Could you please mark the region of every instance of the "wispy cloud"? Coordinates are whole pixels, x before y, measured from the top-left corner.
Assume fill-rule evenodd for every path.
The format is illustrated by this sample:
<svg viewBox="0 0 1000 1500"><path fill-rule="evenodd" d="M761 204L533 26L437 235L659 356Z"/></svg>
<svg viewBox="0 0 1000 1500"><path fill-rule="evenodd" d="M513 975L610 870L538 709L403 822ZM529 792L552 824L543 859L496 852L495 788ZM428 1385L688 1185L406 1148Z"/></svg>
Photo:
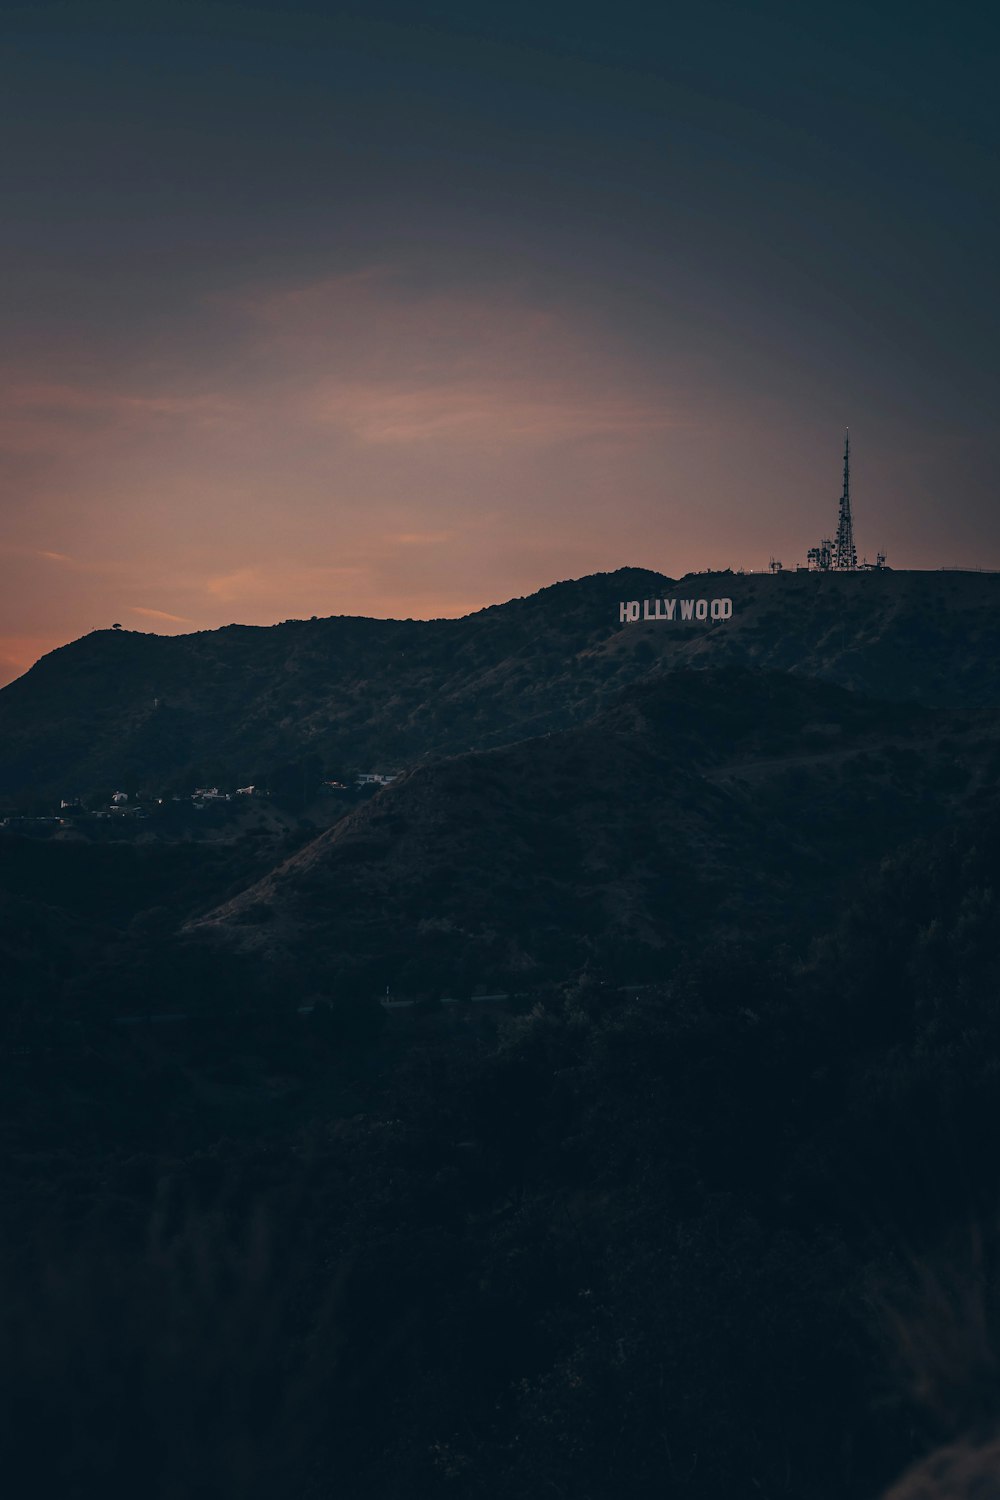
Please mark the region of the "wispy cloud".
<svg viewBox="0 0 1000 1500"><path fill-rule="evenodd" d="M132 392L81 382L75 384L25 380L16 374L0 375L0 452L10 455L58 454L61 449L79 456L83 448L101 450L109 431L121 435L152 435L174 424L194 424L201 430L212 430L239 420L242 402L213 392Z"/></svg>
<svg viewBox="0 0 1000 1500"><path fill-rule="evenodd" d="M173 416L196 414L215 416L223 415L232 410L232 401L215 393L132 393L95 386L7 381L0 392L5 405L26 412L59 413L90 412L105 413L113 418L132 413Z"/></svg>
<svg viewBox="0 0 1000 1500"><path fill-rule="evenodd" d="M80 572L101 572L105 570L105 564L67 554L59 551L9 543L0 543L0 557L8 557L18 559L33 559L48 563L53 563L65 568Z"/></svg>
<svg viewBox="0 0 1000 1500"><path fill-rule="evenodd" d="M346 427L367 444L427 443L546 444L591 437L637 437L663 432L678 424L663 408L611 393L555 390L541 385L518 389L486 379L473 383L435 384L424 389L345 382L314 391L309 398L309 410L314 419Z"/></svg>
<svg viewBox="0 0 1000 1500"><path fill-rule="evenodd" d="M149 607L135 606L129 606L130 612L147 618L175 623L194 623L191 617L174 614L169 612Z"/></svg>
<svg viewBox="0 0 1000 1500"><path fill-rule="evenodd" d="M297 566L293 564L276 564L270 567L245 567L228 573L207 578L203 586L213 598L222 603L235 603L264 599L298 599L311 590L318 592L345 581L355 581L366 577L368 569L358 566Z"/></svg>
<svg viewBox="0 0 1000 1500"><path fill-rule="evenodd" d="M405 547L418 547L444 544L454 539L457 531L451 530L441 530L439 531L407 532L388 533L386 539L389 543Z"/></svg>
<svg viewBox="0 0 1000 1500"><path fill-rule="evenodd" d="M268 391L287 415L351 433L369 445L542 445L591 438L641 439L688 424L686 408L609 345L607 332L588 327L584 318L532 304L514 289L499 287L476 294L418 287L386 266L244 301L239 309L256 331L256 355L288 378Z"/></svg>

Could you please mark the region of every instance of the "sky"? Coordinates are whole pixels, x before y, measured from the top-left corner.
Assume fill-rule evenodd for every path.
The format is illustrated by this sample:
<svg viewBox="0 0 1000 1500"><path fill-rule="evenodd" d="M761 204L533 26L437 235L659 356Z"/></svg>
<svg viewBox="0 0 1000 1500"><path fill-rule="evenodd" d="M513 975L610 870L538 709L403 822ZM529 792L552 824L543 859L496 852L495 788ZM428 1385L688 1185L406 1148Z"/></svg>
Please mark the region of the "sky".
<svg viewBox="0 0 1000 1500"><path fill-rule="evenodd" d="M844 426L850 425L856 536L861 551L899 567L1000 566L997 493L998 21L986 6L742 4L354 4L38 4L0 8L0 683L57 645L111 623L162 634L329 614L425 617L462 614L568 577L630 565L665 571L792 564L836 526Z"/></svg>

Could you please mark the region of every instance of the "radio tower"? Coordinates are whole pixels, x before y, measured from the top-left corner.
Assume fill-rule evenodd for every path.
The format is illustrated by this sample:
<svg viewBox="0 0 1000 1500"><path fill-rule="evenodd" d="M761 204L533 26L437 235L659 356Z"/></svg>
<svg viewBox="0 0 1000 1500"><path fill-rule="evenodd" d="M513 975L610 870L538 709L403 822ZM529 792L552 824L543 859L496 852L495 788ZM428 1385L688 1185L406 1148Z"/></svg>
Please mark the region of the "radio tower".
<svg viewBox="0 0 1000 1500"><path fill-rule="evenodd" d="M840 504L839 519L833 558L833 569L855 571L858 565L854 540L849 487L849 428L845 433L843 488Z"/></svg>

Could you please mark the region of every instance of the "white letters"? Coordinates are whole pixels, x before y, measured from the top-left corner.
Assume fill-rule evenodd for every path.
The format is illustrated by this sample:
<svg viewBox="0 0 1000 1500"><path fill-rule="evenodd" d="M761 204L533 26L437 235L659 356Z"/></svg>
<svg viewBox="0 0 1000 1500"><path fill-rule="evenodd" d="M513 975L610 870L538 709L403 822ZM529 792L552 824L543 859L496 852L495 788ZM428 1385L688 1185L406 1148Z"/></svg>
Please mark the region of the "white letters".
<svg viewBox="0 0 1000 1500"><path fill-rule="evenodd" d="M620 601L619 606L619 622L623 624L635 622L641 619L645 621L662 620L673 622L677 617L677 606L680 605L680 620L685 621L710 619L714 621L729 620L733 613L733 599L726 597L711 600L701 599L661 599L638 601Z"/></svg>

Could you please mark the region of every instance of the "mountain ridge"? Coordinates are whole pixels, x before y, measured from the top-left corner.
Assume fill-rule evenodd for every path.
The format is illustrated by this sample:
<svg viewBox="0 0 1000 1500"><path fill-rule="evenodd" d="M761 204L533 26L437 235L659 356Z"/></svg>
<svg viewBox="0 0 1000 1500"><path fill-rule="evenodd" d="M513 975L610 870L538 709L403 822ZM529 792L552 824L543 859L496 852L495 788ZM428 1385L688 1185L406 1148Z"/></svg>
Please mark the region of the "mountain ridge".
<svg viewBox="0 0 1000 1500"><path fill-rule="evenodd" d="M626 684L677 668L731 663L816 676L877 696L944 706L1000 706L1000 578L986 574L892 572L848 574L688 574L678 580L649 570L632 568L557 582L542 590L453 620L384 620L342 616L165 636L114 630L95 632L51 653L0 693L0 796L76 793L119 785L156 787L202 780L261 781L274 763L312 753L331 768L398 770L434 757L503 743L584 722ZM731 620L620 622L620 600L666 597L732 597Z"/></svg>

